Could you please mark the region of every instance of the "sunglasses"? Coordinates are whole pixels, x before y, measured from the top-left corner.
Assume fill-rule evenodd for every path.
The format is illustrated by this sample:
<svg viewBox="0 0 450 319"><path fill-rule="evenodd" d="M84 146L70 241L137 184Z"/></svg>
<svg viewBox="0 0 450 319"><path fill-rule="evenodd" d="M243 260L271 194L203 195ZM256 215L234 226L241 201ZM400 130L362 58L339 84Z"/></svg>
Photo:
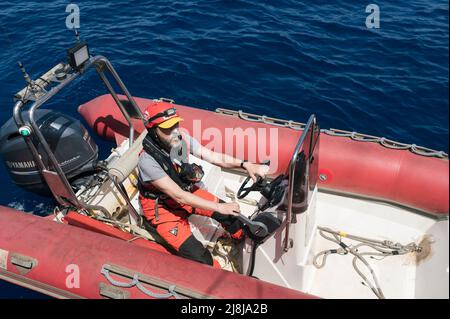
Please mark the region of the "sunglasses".
<svg viewBox="0 0 450 319"><path fill-rule="evenodd" d="M176 115L176 109L174 108L170 108L162 112L158 113L152 117L147 120L147 123L150 123L155 120L162 117L164 118L168 118L173 116Z"/></svg>

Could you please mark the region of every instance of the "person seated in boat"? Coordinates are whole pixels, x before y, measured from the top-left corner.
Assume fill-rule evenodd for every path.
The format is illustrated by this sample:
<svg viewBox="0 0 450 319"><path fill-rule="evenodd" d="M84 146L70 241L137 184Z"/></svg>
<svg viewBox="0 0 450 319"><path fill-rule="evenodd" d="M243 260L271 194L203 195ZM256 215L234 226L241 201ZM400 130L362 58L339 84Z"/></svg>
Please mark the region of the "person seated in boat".
<svg viewBox="0 0 450 319"><path fill-rule="evenodd" d="M138 163L139 175L139 200L146 220L143 224L152 226L168 246L179 255L186 258L220 268L207 249L194 236L191 232L188 220L189 214L196 214L206 216L217 220L234 239L241 240L245 237L243 225L235 216L241 211L237 202L226 203L207 191L195 185L201 179L203 172L200 166L188 163L188 153L224 168L236 168L241 167L247 170L248 174L255 180L257 175L264 177L268 167L236 159L228 155L214 152L202 146L198 141L188 134L180 133L179 124L183 120L174 109L162 104L151 104L144 113L146 120L145 125L148 132L143 142L143 150L140 155Z"/></svg>

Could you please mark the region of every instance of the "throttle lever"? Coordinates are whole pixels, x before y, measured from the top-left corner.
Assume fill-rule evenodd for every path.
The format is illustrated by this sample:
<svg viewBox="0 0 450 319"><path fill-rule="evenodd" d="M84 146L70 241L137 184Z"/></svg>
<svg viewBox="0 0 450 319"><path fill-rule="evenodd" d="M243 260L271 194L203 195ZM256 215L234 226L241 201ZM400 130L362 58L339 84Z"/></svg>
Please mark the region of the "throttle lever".
<svg viewBox="0 0 450 319"><path fill-rule="evenodd" d="M261 222L255 221L253 221L241 214L240 214L235 217L238 219L244 224L247 226L252 235L263 238L267 236L269 233L267 226Z"/></svg>

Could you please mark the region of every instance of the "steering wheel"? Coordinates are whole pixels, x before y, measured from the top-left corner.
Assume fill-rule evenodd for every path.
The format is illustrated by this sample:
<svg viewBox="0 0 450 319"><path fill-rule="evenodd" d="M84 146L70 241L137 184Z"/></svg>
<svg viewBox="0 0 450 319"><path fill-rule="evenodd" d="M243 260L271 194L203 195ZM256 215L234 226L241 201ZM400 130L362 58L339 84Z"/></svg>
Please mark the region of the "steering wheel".
<svg viewBox="0 0 450 319"><path fill-rule="evenodd" d="M240 187L237 193L237 199L241 199L245 197L252 191L258 191L262 190L267 183L265 179L258 175L256 175L257 179L255 183L253 183L250 187L246 187L246 186L250 180L251 177L249 176L245 179L243 183ZM270 160L264 160L261 164L261 165L265 165L270 166Z"/></svg>
<svg viewBox="0 0 450 319"><path fill-rule="evenodd" d="M245 197L252 191L257 191L261 189L265 180L260 176L257 175L257 181L252 184L251 186L247 187L246 186L252 177L248 176L241 185L236 195L238 199L241 199Z"/></svg>
<svg viewBox="0 0 450 319"><path fill-rule="evenodd" d="M250 186L246 187L250 179L250 176L246 178L240 187L236 195L239 200L247 196L250 192L254 191L258 191L268 200L263 204L258 204L258 208L262 211L268 208L276 205L282 201L286 187L282 184L286 177L282 174L277 176L274 180L270 182L266 179L261 177L262 176L257 176L257 181Z"/></svg>

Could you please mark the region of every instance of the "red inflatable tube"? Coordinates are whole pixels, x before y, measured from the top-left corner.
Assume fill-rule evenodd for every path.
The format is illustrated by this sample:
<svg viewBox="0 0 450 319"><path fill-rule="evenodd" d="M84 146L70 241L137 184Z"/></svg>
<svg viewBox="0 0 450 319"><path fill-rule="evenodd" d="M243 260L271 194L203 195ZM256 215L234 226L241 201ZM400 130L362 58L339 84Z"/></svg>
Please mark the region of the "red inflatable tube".
<svg viewBox="0 0 450 319"><path fill-rule="evenodd" d="M331 191L376 199L398 204L437 216L449 215L449 160L420 156L406 150L396 150L387 148L375 143L355 141L349 138L332 136L322 133L319 149L319 187ZM285 173L295 147L301 134L301 131L277 127L266 124L247 121L231 116L186 106L169 104L176 107L184 121L181 126L206 146L213 141L214 133L207 136L201 134L209 129L210 133L217 129L225 133L227 129L241 129L240 134L250 127L257 132L259 144L253 145L246 140L243 154L238 154L236 147L224 150L228 154L247 158L249 148L255 147L258 154L264 154L257 161L266 160L274 142L279 146L276 153L277 169L271 173L275 175ZM107 139L113 139L116 134L129 136L129 126L110 95L102 95L80 106L79 111L96 133ZM151 103L164 103L141 98L134 98L142 111ZM137 135L143 130L143 122L133 119ZM225 134L221 134L222 138L222 145L225 145Z"/></svg>
<svg viewBox="0 0 450 319"><path fill-rule="evenodd" d="M76 226L81 228L126 241L128 241L136 245L165 253L169 253L164 247L154 242L149 241L143 238L136 238L131 233L125 232L99 221L93 219L75 212L69 212L64 218L66 222L70 225Z"/></svg>
<svg viewBox="0 0 450 319"><path fill-rule="evenodd" d="M70 225L53 222L47 219L0 206L0 225L4 225L0 234L0 278L25 287L31 287L56 297L81 298L101 298L100 289L105 285L127 295L128 298L151 298L136 287L124 288L113 286L100 271L105 264L117 266L146 276L160 280L211 298L313 298L313 296L234 273L216 269L212 267L145 247ZM153 292L164 293L168 292L157 288L145 287ZM130 280L111 275L115 280L128 283ZM29 268L23 261L33 260L33 267ZM74 279L75 274L80 275Z"/></svg>

